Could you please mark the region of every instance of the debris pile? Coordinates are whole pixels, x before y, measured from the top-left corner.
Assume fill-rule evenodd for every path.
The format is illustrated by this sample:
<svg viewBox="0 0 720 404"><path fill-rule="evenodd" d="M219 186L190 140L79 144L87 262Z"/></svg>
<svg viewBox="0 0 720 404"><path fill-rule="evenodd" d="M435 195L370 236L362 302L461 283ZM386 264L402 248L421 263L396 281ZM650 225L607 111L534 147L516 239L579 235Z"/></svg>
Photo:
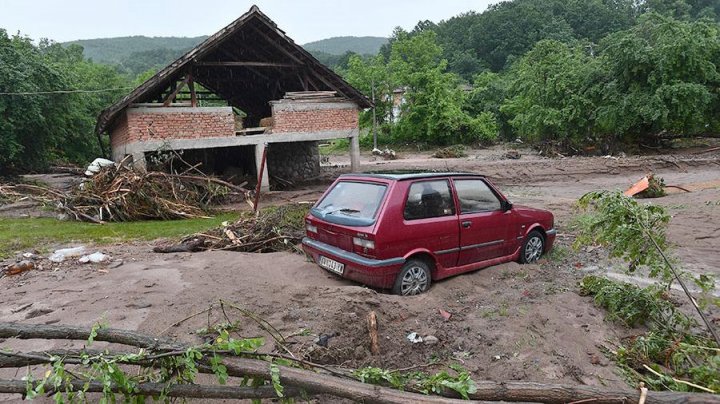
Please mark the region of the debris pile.
<svg viewBox="0 0 720 404"><path fill-rule="evenodd" d="M657 177L652 174L648 174L637 182L624 192L625 196L641 198L658 198L666 195L664 179L661 177Z"/></svg>
<svg viewBox="0 0 720 404"><path fill-rule="evenodd" d="M459 158L467 156L466 147L463 145L454 145L448 147L437 150L433 155L433 157L438 158Z"/></svg>
<svg viewBox="0 0 720 404"><path fill-rule="evenodd" d="M188 218L207 217L210 205L234 195L247 198L249 191L243 188L215 178L202 175L172 174L160 172L141 172L123 165L95 166L93 175L78 186L66 192L29 184L4 185L0 187L0 199L14 202L27 198L55 208L68 217L81 221L100 223L107 221L167 220Z"/></svg>
<svg viewBox="0 0 720 404"><path fill-rule="evenodd" d="M226 250L263 253L283 251L297 251L297 245L305 235L305 218L311 206L307 203L296 203L280 206L273 206L262 209L257 216L249 212L245 214L235 223L225 223L220 227L208 232L196 234L186 238L176 245L155 247L153 251L158 253L189 252L208 250Z"/></svg>
<svg viewBox="0 0 720 404"><path fill-rule="evenodd" d="M385 159L386 160L394 160L398 158L398 157L395 151L386 147L384 150L382 150L375 148L371 151L372 155L381 157Z"/></svg>

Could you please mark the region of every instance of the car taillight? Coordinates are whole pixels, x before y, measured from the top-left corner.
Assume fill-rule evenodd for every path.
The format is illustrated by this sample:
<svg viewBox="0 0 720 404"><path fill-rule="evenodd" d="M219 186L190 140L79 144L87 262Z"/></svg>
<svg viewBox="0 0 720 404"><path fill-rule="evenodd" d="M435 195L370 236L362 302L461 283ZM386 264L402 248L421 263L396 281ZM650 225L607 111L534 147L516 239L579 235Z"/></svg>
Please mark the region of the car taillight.
<svg viewBox="0 0 720 404"><path fill-rule="evenodd" d="M309 223L306 224L306 229L308 232L317 233L317 226L313 225Z"/></svg>
<svg viewBox="0 0 720 404"><path fill-rule="evenodd" d="M363 239L365 238L354 237L353 240L353 244L358 247L360 247L364 249L375 249L375 244L373 240Z"/></svg>
<svg viewBox="0 0 720 404"><path fill-rule="evenodd" d="M358 233L357 237L353 237L353 249L355 253L365 256L370 257L375 257L375 241L370 239L369 240L369 235L362 233Z"/></svg>

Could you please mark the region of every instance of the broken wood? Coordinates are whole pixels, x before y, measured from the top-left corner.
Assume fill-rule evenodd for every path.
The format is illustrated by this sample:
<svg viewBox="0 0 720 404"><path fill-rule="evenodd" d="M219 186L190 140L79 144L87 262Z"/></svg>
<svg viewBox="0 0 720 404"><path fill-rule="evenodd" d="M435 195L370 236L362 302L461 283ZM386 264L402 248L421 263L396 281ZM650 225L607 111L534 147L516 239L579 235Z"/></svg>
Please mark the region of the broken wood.
<svg viewBox="0 0 720 404"><path fill-rule="evenodd" d="M196 239L188 242L184 242L179 244L167 246L157 246L153 248L153 252L158 253L172 253L193 252L197 252L205 250L204 240L200 239Z"/></svg>
<svg viewBox="0 0 720 404"><path fill-rule="evenodd" d="M373 311L371 311L368 316L367 320L368 322L368 326L370 341L370 350L373 355L378 355L380 352L379 348L378 335L378 325L376 313Z"/></svg>
<svg viewBox="0 0 720 404"><path fill-rule="evenodd" d="M696 155L708 153L720 150L720 147L711 147L711 148L700 151L694 153L692 153Z"/></svg>
<svg viewBox="0 0 720 404"><path fill-rule="evenodd" d="M263 399L278 398L273 386L248 387L199 385L193 384L167 386L161 383L142 383L136 385L134 394L145 396L157 397L164 393L167 397L182 398L225 399ZM87 384L83 381L73 381L70 385L62 384L56 389L51 386L45 386L45 393L51 395L57 392L62 393L67 387L71 387L75 391L83 391L87 386L86 393L103 393L103 383L97 382L91 382ZM25 394L27 390L27 381L15 380L0 380L0 393ZM301 395L301 390L286 386L283 391L284 397L296 397ZM111 388L114 393L124 394L123 390L114 384ZM36 380L33 387L39 385Z"/></svg>
<svg viewBox="0 0 720 404"><path fill-rule="evenodd" d="M301 369L279 366L281 383L289 391L303 390L310 395L325 394L368 403L455 403L454 394L447 392L442 395L454 398L429 396L363 383L358 381ZM564 403L582 400L595 403L639 403L641 392L630 389L609 389L600 387L556 385L524 382L504 382L482 381L477 383L477 391L468 396L474 400L539 402L552 403ZM0 323L0 338L86 340L91 334L90 328L67 326ZM189 346L166 339L158 338L131 331L99 328L95 340L146 348L156 352L182 351ZM270 368L267 361L233 357L223 360L229 376L258 378L270 380ZM720 396L698 393L660 392L652 391L647 394L646 403L720 403ZM10 392L19 393L17 381L0 385L0 392ZM196 397L180 395L185 386L177 386L178 397ZM208 365L201 362L201 367Z"/></svg>

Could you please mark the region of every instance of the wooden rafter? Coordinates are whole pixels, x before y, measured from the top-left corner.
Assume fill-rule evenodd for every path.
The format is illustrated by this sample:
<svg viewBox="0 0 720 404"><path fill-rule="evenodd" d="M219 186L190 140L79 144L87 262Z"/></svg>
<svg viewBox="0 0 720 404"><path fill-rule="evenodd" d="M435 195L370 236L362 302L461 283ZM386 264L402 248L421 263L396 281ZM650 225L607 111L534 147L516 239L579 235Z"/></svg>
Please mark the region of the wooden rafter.
<svg viewBox="0 0 720 404"><path fill-rule="evenodd" d="M246 61L219 61L215 62L200 62L196 64L196 66L205 67L263 67L286 68L297 68L298 65L286 63L260 62Z"/></svg>
<svg viewBox="0 0 720 404"><path fill-rule="evenodd" d="M175 90L170 93L164 100L163 102L163 106L166 107L170 105L180 91L182 90L185 85L187 85L191 78L191 74L188 74L175 89Z"/></svg>

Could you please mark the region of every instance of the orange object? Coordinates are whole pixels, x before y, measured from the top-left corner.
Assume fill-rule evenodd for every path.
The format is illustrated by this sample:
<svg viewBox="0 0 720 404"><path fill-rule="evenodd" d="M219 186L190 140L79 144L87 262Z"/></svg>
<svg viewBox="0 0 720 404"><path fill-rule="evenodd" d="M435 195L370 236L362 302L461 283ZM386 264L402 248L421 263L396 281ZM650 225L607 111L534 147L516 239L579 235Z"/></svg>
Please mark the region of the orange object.
<svg viewBox="0 0 720 404"><path fill-rule="evenodd" d="M26 260L10 265L6 268L5 273L7 275L14 275L19 274L23 272L31 270L35 268L34 262Z"/></svg>
<svg viewBox="0 0 720 404"><path fill-rule="evenodd" d="M650 177L646 176L634 184L624 192L625 197L626 196L631 197L649 188L649 178Z"/></svg>

